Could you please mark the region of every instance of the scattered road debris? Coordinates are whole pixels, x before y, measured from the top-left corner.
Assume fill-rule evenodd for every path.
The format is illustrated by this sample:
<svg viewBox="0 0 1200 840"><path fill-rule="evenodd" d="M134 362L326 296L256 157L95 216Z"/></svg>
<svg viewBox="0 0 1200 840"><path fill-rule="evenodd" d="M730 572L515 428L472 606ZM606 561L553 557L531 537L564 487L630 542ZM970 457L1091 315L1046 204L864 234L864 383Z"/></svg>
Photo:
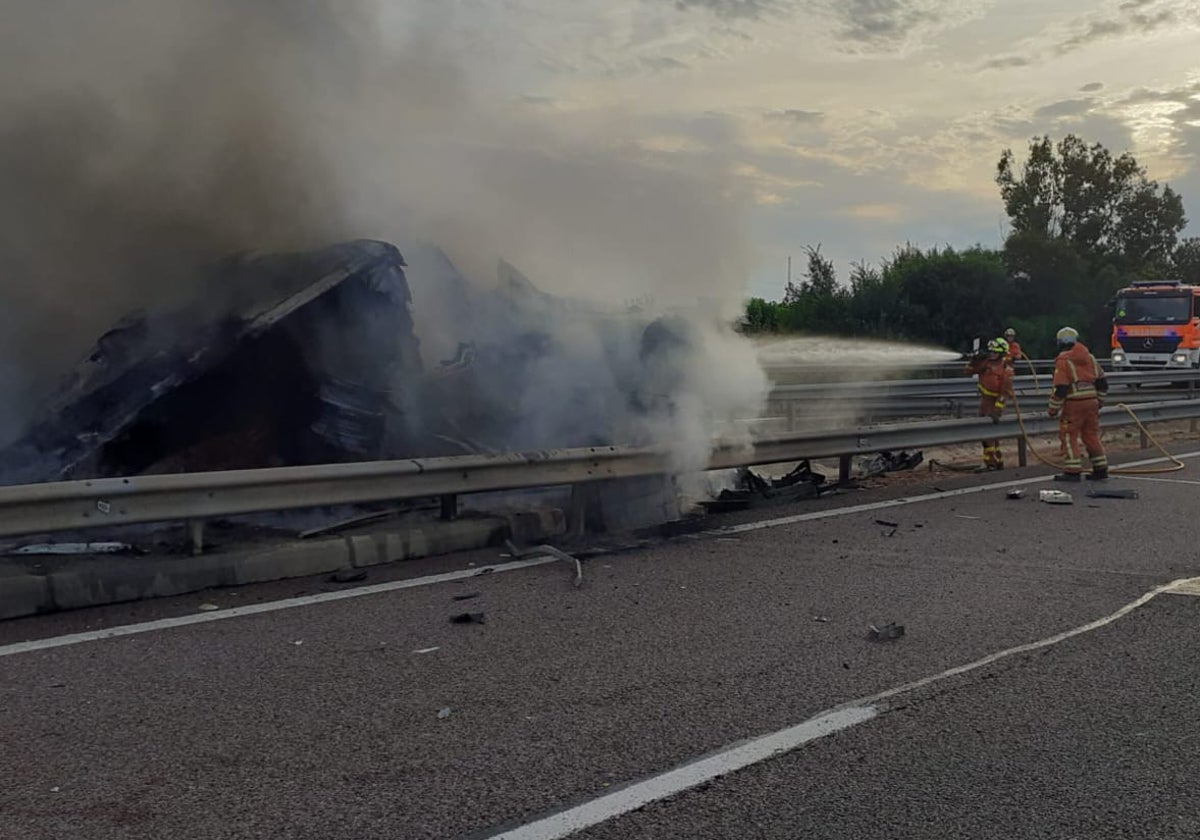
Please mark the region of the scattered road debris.
<svg viewBox="0 0 1200 840"><path fill-rule="evenodd" d="M554 557L574 566L576 573L574 584L578 588L583 582L582 566L580 561L575 557L553 546L547 545L541 545L528 548L520 549L510 540L506 540L505 545L513 557L519 558L548 555Z"/></svg>
<svg viewBox="0 0 1200 840"><path fill-rule="evenodd" d="M1068 492L1057 490L1040 490L1039 495L1040 501L1050 504L1073 504L1073 497Z"/></svg>
<svg viewBox="0 0 1200 840"><path fill-rule="evenodd" d="M1008 491L1006 497L1011 500L1017 500L1025 498L1026 492L1024 488L1016 488Z"/></svg>
<svg viewBox="0 0 1200 840"><path fill-rule="evenodd" d="M1087 492L1087 496L1093 498L1118 499L1135 499L1139 498L1138 491L1130 489L1108 488L1104 489L1092 489Z"/></svg>
<svg viewBox="0 0 1200 840"><path fill-rule="evenodd" d="M336 571L327 578L330 582L341 583L346 583L362 581L366 579L368 574L366 569L357 569L351 568Z"/></svg>
<svg viewBox="0 0 1200 840"><path fill-rule="evenodd" d="M291 644L294 646L300 646L304 643L303 642L302 640L294 640Z"/></svg>
<svg viewBox="0 0 1200 840"><path fill-rule="evenodd" d="M198 611L214 611L220 609L219 605L211 603L203 603L198 606Z"/></svg>
<svg viewBox="0 0 1200 840"><path fill-rule="evenodd" d="M883 451L871 456L864 456L858 459L854 471L856 476L860 478L869 478L889 472L912 470L923 462L923 451L912 452L902 451L894 454L889 451Z"/></svg>
<svg viewBox="0 0 1200 840"><path fill-rule="evenodd" d="M895 528L899 527L899 523L881 519L876 519L875 522L876 524L887 527Z"/></svg>
<svg viewBox="0 0 1200 840"><path fill-rule="evenodd" d="M462 601L471 600L479 597L481 593L477 592L472 592L468 593L465 593L452 596L452 600L457 601Z"/></svg>
<svg viewBox="0 0 1200 840"><path fill-rule="evenodd" d="M814 615L812 621L820 623L827 623L831 620L826 616Z"/></svg>
<svg viewBox="0 0 1200 840"><path fill-rule="evenodd" d="M413 653L420 655L431 653L440 650L440 646L435 646L414 650Z"/></svg>
<svg viewBox="0 0 1200 840"><path fill-rule="evenodd" d="M66 542L64 543L44 543L24 545L7 552L13 555L81 555L131 553L135 551L134 547L128 543L118 542Z"/></svg>
<svg viewBox="0 0 1200 840"><path fill-rule="evenodd" d="M452 708L448 707L442 707L437 713L437 719L442 720L449 718L452 713Z"/></svg>
<svg viewBox="0 0 1200 840"><path fill-rule="evenodd" d="M955 514L955 518L958 518L966 520L980 520L982 517L970 515Z"/></svg>
<svg viewBox="0 0 1200 840"><path fill-rule="evenodd" d="M484 612L466 612L454 615L450 619L450 623L461 624L482 624L486 623L486 617Z"/></svg>
<svg viewBox="0 0 1200 840"><path fill-rule="evenodd" d="M747 467L737 469L735 487L723 489L715 499L699 502L708 513L714 513L774 505L817 497L822 492L825 476L812 471L809 460L803 460L786 476L776 479L765 479Z"/></svg>
<svg viewBox="0 0 1200 840"><path fill-rule="evenodd" d="M869 624L869 639L875 641L887 641L899 638L905 636L905 629L903 625L898 625L893 622L881 625Z"/></svg>

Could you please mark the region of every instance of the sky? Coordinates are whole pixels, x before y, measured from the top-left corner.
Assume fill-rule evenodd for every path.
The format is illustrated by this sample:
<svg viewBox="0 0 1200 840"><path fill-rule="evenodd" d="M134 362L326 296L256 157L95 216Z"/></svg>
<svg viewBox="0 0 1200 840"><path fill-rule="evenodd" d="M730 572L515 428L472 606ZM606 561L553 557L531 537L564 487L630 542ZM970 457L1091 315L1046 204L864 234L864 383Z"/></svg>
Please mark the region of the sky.
<svg viewBox="0 0 1200 840"><path fill-rule="evenodd" d="M819 246L845 278L852 260L877 264L907 241L919 246L1000 246L1007 224L993 178L997 161L1006 147L1022 155L1030 139L1046 133L1056 140L1069 133L1136 156L1152 178L1178 189L1192 220L1185 235L1200 235L1200 0L678 0L455 0L448 2L397 2L391 14L401 28L419 18L424 31L463 59L477 92L562 132L598 133L620 153L668 170L720 167L748 244L747 294L781 297L789 254L798 278L807 246Z"/></svg>

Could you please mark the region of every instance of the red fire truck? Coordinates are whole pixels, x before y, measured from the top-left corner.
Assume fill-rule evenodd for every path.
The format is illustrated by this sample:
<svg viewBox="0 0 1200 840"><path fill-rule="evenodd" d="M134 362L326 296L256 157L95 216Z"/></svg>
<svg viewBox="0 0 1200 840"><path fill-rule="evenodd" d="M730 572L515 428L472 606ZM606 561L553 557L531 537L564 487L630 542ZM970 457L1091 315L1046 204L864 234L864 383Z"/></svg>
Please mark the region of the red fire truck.
<svg viewBox="0 0 1200 840"><path fill-rule="evenodd" d="M1177 281L1148 281L1135 283L1118 291L1115 300L1111 345L1113 370L1144 368L1200 368L1200 286L1190 285Z"/></svg>

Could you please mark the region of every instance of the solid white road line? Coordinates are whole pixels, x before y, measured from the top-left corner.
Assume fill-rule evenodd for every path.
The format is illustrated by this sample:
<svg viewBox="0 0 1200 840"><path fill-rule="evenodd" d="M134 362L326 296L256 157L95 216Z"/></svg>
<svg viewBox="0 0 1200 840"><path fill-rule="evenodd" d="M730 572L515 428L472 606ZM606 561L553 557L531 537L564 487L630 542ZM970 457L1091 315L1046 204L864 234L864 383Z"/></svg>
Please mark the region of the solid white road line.
<svg viewBox="0 0 1200 840"><path fill-rule="evenodd" d="M0 646L0 657L101 640L288 609L465 579L490 571L500 573L559 562L557 558L536 558L410 579L309 596L305 596L224 610L182 616ZM714 529L702 532L696 536L722 536L883 509L1048 481L1049 475L958 489L833 509ZM1163 462L1163 457L1120 465L1128 468ZM1200 450L1175 456L1180 459L1200 456Z"/></svg>
<svg viewBox="0 0 1200 840"><path fill-rule="evenodd" d="M1014 480L932 493L847 507L802 514L714 529L702 532L702 536L718 536L789 525L854 513L873 511L927 501L975 494L988 491L1051 481L1051 476L1045 476ZM1113 469L1139 467L1163 462L1168 460L1162 457L1112 466ZM1180 459L1200 456L1200 450L1174 456Z"/></svg>
<svg viewBox="0 0 1200 840"><path fill-rule="evenodd" d="M1200 486L1200 481L1192 480L1163 478L1148 476L1120 476L1121 480L1128 480L1145 481L1166 483L1188 485L1195 485Z"/></svg>
<svg viewBox="0 0 1200 840"><path fill-rule="evenodd" d="M5 645L0 647L0 657L82 643L270 612L278 610L305 606L471 578L487 573L499 573L560 562L557 558L543 557L404 580L388 582L354 589L319 594L222 610L161 619L147 622Z"/></svg>
<svg viewBox="0 0 1200 840"><path fill-rule="evenodd" d="M1200 586L1200 578L1185 578L1157 587L1105 617L1034 642L1010 648L969 663L832 708L796 726L738 743L681 766L610 792L576 806L552 813L529 823L487 836L487 840L557 840L752 765L778 756L821 738L871 720L887 710L887 699L993 664L1004 658L1041 649L1111 624L1163 593L1178 589L1183 591Z"/></svg>

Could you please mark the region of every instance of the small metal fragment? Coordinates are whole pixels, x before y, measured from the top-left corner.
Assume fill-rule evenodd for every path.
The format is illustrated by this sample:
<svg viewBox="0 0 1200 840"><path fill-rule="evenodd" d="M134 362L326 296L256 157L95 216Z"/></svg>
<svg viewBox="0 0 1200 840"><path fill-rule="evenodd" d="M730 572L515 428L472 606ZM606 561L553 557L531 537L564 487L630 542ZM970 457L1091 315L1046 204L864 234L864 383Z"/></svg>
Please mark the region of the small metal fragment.
<svg viewBox="0 0 1200 840"><path fill-rule="evenodd" d="M874 641L886 641L896 639L905 635L905 629L903 625L898 625L893 622L879 626L873 624L869 626L869 638Z"/></svg>

